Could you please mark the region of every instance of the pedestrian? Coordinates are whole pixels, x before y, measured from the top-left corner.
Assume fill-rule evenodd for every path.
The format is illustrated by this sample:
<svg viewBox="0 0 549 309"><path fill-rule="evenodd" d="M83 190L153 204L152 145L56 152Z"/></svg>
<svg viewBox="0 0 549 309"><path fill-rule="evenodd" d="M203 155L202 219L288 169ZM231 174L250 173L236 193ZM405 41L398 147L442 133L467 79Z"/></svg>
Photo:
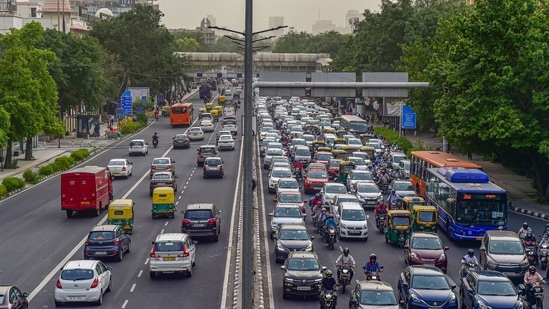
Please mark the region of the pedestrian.
<svg viewBox="0 0 549 309"><path fill-rule="evenodd" d="M100 134L100 124L98 123L96 123L94 129L94 134L96 138L98 138Z"/></svg>
<svg viewBox="0 0 549 309"><path fill-rule="evenodd" d="M472 160L472 154L469 150L469 152L467 152L467 158L468 160Z"/></svg>

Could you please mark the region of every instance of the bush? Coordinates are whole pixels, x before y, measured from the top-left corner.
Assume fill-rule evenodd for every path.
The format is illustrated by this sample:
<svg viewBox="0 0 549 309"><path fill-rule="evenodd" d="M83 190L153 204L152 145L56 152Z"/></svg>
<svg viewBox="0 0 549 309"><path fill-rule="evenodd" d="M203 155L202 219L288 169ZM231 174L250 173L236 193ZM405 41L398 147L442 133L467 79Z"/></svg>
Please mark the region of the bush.
<svg viewBox="0 0 549 309"><path fill-rule="evenodd" d="M26 182L31 183L35 182L37 179L38 178L36 173L31 170L32 169L27 169L23 174L23 178Z"/></svg>
<svg viewBox="0 0 549 309"><path fill-rule="evenodd" d="M2 184L0 184L0 198L4 197L7 193L8 192L6 187Z"/></svg>
<svg viewBox="0 0 549 309"><path fill-rule="evenodd" d="M71 151L71 155L70 155L73 161L73 164L78 161L82 160L90 155L89 151L86 149L79 149L72 152Z"/></svg>
<svg viewBox="0 0 549 309"><path fill-rule="evenodd" d="M47 176L51 175L55 172L53 166L50 164L43 166L39 168L39 175Z"/></svg>
<svg viewBox="0 0 549 309"><path fill-rule="evenodd" d="M25 182L22 178L14 177L7 177L2 181L2 185L4 185L7 190L7 192L11 192L25 187Z"/></svg>
<svg viewBox="0 0 549 309"><path fill-rule="evenodd" d="M74 158L67 156L62 156L64 157L59 157L55 159L54 163L60 167L60 170L66 170L70 168L74 163L75 162Z"/></svg>
<svg viewBox="0 0 549 309"><path fill-rule="evenodd" d="M137 122L141 123L141 127L142 125L143 127L147 125L148 121L148 117L147 116L144 112L138 115L137 116Z"/></svg>
<svg viewBox="0 0 549 309"><path fill-rule="evenodd" d="M420 147L414 147L412 143L404 136L399 137L398 132L393 131L393 130L381 127L373 128L377 134L385 137L390 145L391 144L395 143L405 152L408 157L410 157L411 151L420 150L424 149Z"/></svg>
<svg viewBox="0 0 549 309"><path fill-rule="evenodd" d="M12 162L11 169L15 169L18 168L18 161L17 159L13 159Z"/></svg>
<svg viewBox="0 0 549 309"><path fill-rule="evenodd" d="M143 126L140 122L131 122L129 123L128 123L122 128L121 133L124 134L130 134L135 132Z"/></svg>

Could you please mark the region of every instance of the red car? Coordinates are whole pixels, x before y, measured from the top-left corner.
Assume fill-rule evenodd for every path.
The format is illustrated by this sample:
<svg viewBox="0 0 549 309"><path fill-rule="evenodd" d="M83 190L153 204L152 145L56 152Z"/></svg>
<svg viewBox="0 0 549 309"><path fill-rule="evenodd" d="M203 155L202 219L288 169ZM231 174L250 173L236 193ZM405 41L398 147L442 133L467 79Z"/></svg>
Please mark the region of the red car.
<svg viewBox="0 0 549 309"><path fill-rule="evenodd" d="M321 163L327 166L328 166L329 161L334 158L332 153L323 151L319 152L316 152L314 155L312 162L317 163Z"/></svg>
<svg viewBox="0 0 549 309"><path fill-rule="evenodd" d="M329 181L328 173L326 169L309 169L307 173L304 177L304 191L307 195L307 193L319 192L323 187L325 183Z"/></svg>
<svg viewBox="0 0 549 309"><path fill-rule="evenodd" d="M338 177L341 160L339 159L330 159L327 166L328 168L329 179L334 179Z"/></svg>
<svg viewBox="0 0 549 309"><path fill-rule="evenodd" d="M447 271L447 256L445 252L449 247L443 245L441 240L436 233L426 232L414 232L407 240L404 247L405 257L405 261L407 265L430 265L435 266L442 270L445 274Z"/></svg>

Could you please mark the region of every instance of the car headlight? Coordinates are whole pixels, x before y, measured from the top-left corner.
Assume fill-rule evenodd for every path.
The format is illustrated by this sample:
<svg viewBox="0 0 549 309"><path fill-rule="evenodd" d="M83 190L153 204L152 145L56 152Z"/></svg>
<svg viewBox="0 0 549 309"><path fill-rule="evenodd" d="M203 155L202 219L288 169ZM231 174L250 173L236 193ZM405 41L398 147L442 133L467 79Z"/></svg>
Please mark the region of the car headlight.
<svg viewBox="0 0 549 309"><path fill-rule="evenodd" d="M487 264L491 267L495 267L497 266L497 262L491 258L487 257L487 261L486 259Z"/></svg>
<svg viewBox="0 0 549 309"><path fill-rule="evenodd" d="M446 259L446 257L444 253L443 253L439 256L438 260L441 261L447 260Z"/></svg>
<svg viewBox="0 0 549 309"><path fill-rule="evenodd" d="M306 251L313 251L313 244L311 243L310 242L305 250Z"/></svg>
<svg viewBox="0 0 549 309"><path fill-rule="evenodd" d="M285 251L286 249L282 244L278 243L277 244L277 250L281 251Z"/></svg>
<svg viewBox="0 0 549 309"><path fill-rule="evenodd" d="M340 222L340 227L343 229L347 229L347 226L345 224L341 223Z"/></svg>
<svg viewBox="0 0 549 309"><path fill-rule="evenodd" d="M455 293L453 293L451 294L450 303L453 303L457 301L457 297L456 297Z"/></svg>
<svg viewBox="0 0 549 309"><path fill-rule="evenodd" d="M284 281L293 283L294 281L294 279L290 278L284 278Z"/></svg>
<svg viewBox="0 0 549 309"><path fill-rule="evenodd" d="M484 302L480 301L478 301L478 305L480 309L491 309L491 307L486 305Z"/></svg>
<svg viewBox="0 0 549 309"><path fill-rule="evenodd" d="M410 259L414 260L418 260L418 257L416 253L412 252L410 255Z"/></svg>
<svg viewBox="0 0 549 309"><path fill-rule="evenodd" d="M368 227L366 222L363 227L362 228L362 229L366 229L367 231Z"/></svg>
<svg viewBox="0 0 549 309"><path fill-rule="evenodd" d="M419 303L421 302L419 298L416 296L418 295L416 295L412 293L411 295L410 293L411 300L414 302Z"/></svg>

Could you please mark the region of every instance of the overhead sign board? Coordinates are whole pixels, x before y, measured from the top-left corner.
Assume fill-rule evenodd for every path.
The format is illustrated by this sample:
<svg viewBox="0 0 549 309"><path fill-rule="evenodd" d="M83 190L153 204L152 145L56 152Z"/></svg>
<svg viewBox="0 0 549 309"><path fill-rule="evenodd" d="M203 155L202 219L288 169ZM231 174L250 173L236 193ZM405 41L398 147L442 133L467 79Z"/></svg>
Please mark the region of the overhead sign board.
<svg viewBox="0 0 549 309"><path fill-rule="evenodd" d="M408 72L362 72L362 82L408 82ZM396 87L392 88L387 87L381 88L362 88L362 97L408 97L408 88L400 88Z"/></svg>
<svg viewBox="0 0 549 309"><path fill-rule="evenodd" d="M259 72L259 78L261 81L274 82L306 82L306 72L272 72ZM260 96L305 96L305 88L286 88L282 87L272 88L261 88L260 86L259 91Z"/></svg>
<svg viewBox="0 0 549 309"><path fill-rule="evenodd" d="M131 115L133 114L132 103L133 101L131 92L128 90L127 89L121 97L121 106L123 110L124 115Z"/></svg>
<svg viewBox="0 0 549 309"><path fill-rule="evenodd" d="M404 105L402 106L401 121L401 127L404 129L416 129L416 114L412 109L410 106Z"/></svg>
<svg viewBox="0 0 549 309"><path fill-rule="evenodd" d="M311 75L311 82L330 82L337 83L352 82L356 82L356 73L330 72L312 72ZM356 88L321 88L311 87L311 96L314 97L356 97Z"/></svg>

